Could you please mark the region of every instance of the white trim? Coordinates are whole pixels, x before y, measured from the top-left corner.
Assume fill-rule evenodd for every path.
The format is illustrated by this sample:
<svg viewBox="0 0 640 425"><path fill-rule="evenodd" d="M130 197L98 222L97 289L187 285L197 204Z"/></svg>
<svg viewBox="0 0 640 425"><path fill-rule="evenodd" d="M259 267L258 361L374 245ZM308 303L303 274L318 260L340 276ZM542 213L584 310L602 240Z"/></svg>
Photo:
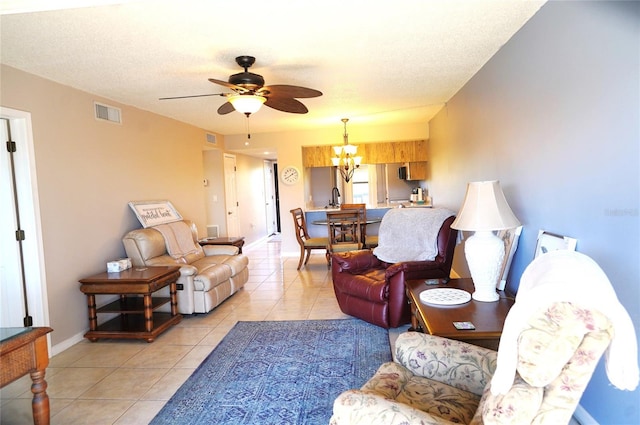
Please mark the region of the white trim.
<svg viewBox="0 0 640 425"><path fill-rule="evenodd" d="M84 334L89 330L87 329L57 344L50 349L50 358L66 350L80 342L84 340Z"/></svg>
<svg viewBox="0 0 640 425"><path fill-rule="evenodd" d="M581 425L600 425L586 410L582 405L578 405L573 415L572 419L576 421Z"/></svg>
<svg viewBox="0 0 640 425"><path fill-rule="evenodd" d="M37 292L39 296L29 300L30 309L33 319L34 326L49 326L49 316L43 242L40 215L37 179L34 146L30 113L0 106L0 117L7 119L12 123L12 139L21 143L21 155L16 162L16 167L22 168L22 177L17 183L23 196L20 203L22 228L34 232L35 238L29 239L29 243L24 243L25 257L38 258L35 262L30 264L28 268L27 286L31 289L31 293Z"/></svg>
<svg viewBox="0 0 640 425"><path fill-rule="evenodd" d="M261 244L266 242L268 240L268 236L265 236L261 238L244 246L243 247L243 252L246 252L247 250L252 248L256 246L260 246ZM281 256L285 256L282 252L281 255Z"/></svg>

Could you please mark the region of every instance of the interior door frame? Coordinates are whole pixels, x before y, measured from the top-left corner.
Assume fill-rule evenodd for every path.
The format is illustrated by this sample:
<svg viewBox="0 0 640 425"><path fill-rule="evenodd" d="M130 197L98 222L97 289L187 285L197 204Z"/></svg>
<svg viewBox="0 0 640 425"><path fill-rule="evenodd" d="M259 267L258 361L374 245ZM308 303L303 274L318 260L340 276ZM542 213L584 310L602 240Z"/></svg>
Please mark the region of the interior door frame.
<svg viewBox="0 0 640 425"><path fill-rule="evenodd" d="M35 156L31 118L31 113L8 108L0 107L0 117L8 121L11 128L11 139L16 143L17 147L14 157L16 172L16 187L18 199L21 229L25 231L25 239L23 243L23 250L25 265L25 281L29 314L33 319L33 326L49 326L50 320L49 316L43 242L39 203ZM0 200L4 205L1 210L4 217L6 208L14 208L14 201ZM10 226L14 231L16 224L11 220L2 220L2 226ZM0 257L0 268L18 266L15 264L4 264ZM3 146L3 155L8 152ZM50 346L50 335L46 336ZM16 217L12 212L11 216Z"/></svg>
<svg viewBox="0 0 640 425"><path fill-rule="evenodd" d="M278 229L276 221L277 210L276 207L276 197L274 181L278 177L274 174L273 161L269 160L264 160L263 167L264 178L265 208L266 222L267 236L274 234Z"/></svg>
<svg viewBox="0 0 640 425"><path fill-rule="evenodd" d="M227 236L239 236L241 235L239 220L239 208L237 192L237 176L236 157L235 155L224 153L224 170L225 192L225 198L226 224Z"/></svg>

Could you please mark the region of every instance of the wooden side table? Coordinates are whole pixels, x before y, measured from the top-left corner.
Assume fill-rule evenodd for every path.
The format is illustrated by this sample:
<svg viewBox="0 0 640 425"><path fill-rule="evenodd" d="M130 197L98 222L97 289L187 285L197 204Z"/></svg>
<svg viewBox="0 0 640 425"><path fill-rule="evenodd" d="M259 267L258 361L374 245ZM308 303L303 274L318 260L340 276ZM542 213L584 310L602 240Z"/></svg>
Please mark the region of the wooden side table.
<svg viewBox="0 0 640 425"><path fill-rule="evenodd" d="M160 266L156 267L136 267L115 273L109 273L105 272L79 280L81 284L80 290L88 296L89 324L90 329L84 336L94 343L100 338L112 338L143 339L149 342L153 342L155 337L171 326L180 322L182 317L177 311L176 282L180 274L180 266ZM120 299L96 309L95 294L120 294ZM119 316L99 325L97 319L97 313L118 313ZM169 284L170 297L152 297L153 293ZM154 310L170 301L171 313L154 312Z"/></svg>
<svg viewBox="0 0 640 425"><path fill-rule="evenodd" d="M34 425L48 425L50 421L50 408L48 396L46 392L47 386L45 379L45 371L49 363L47 340L46 335L53 330L48 327L28 327L24 328L0 328L0 388L29 373L32 380L31 392L33 393L32 405Z"/></svg>
<svg viewBox="0 0 640 425"><path fill-rule="evenodd" d="M239 248L239 253L242 254L242 248L245 242L244 241L245 238L242 236L237 237L219 237L205 238L198 241L201 246L208 245L231 245Z"/></svg>
<svg viewBox="0 0 640 425"><path fill-rule="evenodd" d="M411 305L412 319L412 327L430 334L463 341L476 345L497 350L502 331L507 314L514 302L513 298L508 297L503 291L499 291L500 299L495 302L482 302L472 299L468 302L463 304L448 306L426 304L420 301L420 292L434 288L452 288L461 289L473 294L474 289L472 279L467 278L463 279L451 279L448 284L425 285L425 279L410 280L406 282L407 294ZM457 330L453 324L454 321L459 322L472 322L476 330Z"/></svg>

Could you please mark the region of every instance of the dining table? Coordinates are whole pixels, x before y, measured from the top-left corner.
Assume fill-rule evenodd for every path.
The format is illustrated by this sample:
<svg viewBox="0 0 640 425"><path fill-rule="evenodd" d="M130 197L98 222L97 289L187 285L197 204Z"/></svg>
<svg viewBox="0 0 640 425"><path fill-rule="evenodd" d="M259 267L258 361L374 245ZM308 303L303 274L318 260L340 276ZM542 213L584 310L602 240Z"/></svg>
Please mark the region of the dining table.
<svg viewBox="0 0 640 425"><path fill-rule="evenodd" d="M366 226L369 225L380 223L382 221L382 217L372 217L360 222L361 230L361 234L364 235L366 234ZM311 222L312 224L317 225L322 225L326 226L328 225L328 221L325 217L324 219L315 220ZM364 244L365 242L363 239L362 243Z"/></svg>
<svg viewBox="0 0 640 425"><path fill-rule="evenodd" d="M361 225L367 225L379 223L382 221L382 218L372 218L370 219L366 219L365 221L361 221ZM328 225L328 221L325 217L325 219L316 220L312 221L312 224L317 225Z"/></svg>

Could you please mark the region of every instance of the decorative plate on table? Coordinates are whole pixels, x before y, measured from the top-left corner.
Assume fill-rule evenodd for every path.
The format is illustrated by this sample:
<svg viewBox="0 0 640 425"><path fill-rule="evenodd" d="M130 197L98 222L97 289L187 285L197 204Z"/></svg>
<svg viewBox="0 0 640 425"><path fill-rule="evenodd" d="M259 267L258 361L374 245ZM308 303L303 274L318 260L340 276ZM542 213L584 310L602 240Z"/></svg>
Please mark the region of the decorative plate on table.
<svg viewBox="0 0 640 425"><path fill-rule="evenodd" d="M450 288L436 288L427 290L420 293L420 301L427 304L442 305L454 305L463 304L471 300L471 294L468 292L460 289Z"/></svg>

